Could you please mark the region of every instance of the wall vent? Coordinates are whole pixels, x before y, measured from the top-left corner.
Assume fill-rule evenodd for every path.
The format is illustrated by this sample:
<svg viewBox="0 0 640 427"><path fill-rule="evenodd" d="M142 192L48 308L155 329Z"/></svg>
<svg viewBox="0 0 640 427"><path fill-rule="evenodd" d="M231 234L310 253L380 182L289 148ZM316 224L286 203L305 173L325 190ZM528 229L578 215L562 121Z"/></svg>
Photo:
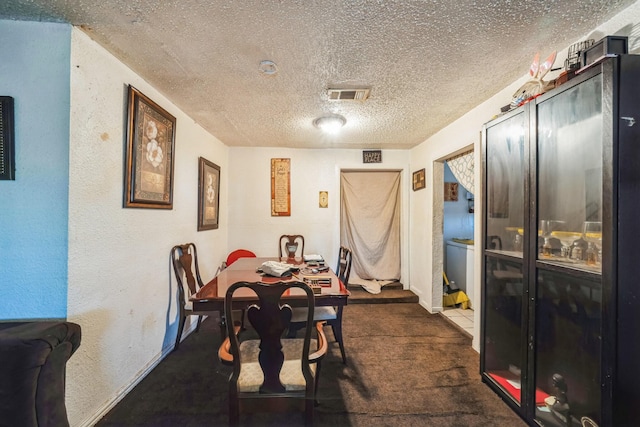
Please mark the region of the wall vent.
<svg viewBox="0 0 640 427"><path fill-rule="evenodd" d="M344 88L346 89L329 88L327 91L328 99L332 101L350 100L357 101L362 101L366 100L369 96L370 88Z"/></svg>

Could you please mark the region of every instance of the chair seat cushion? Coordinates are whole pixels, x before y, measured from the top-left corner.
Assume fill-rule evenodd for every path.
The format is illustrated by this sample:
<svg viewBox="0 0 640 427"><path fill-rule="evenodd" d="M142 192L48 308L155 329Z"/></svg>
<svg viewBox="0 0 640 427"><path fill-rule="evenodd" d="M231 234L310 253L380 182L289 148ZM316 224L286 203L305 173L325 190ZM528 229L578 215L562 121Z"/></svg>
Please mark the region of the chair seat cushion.
<svg viewBox="0 0 640 427"><path fill-rule="evenodd" d="M314 308L314 321L319 321L332 320L337 318L337 313L335 308L331 306L320 306ZM307 318L308 308L293 308L293 310L291 322L293 323L306 322Z"/></svg>
<svg viewBox="0 0 640 427"><path fill-rule="evenodd" d="M258 392L264 380L264 375L258 360L260 340L250 340L240 343L241 367L240 375L238 379L238 390L241 392ZM300 358L304 341L303 339L282 339L283 352L285 356L285 360L280 375L280 380L287 391L296 391L305 390L306 384L302 371ZM317 347L317 341L313 338L310 342L310 351L314 351ZM311 364L310 367L314 377L316 370L316 364Z"/></svg>

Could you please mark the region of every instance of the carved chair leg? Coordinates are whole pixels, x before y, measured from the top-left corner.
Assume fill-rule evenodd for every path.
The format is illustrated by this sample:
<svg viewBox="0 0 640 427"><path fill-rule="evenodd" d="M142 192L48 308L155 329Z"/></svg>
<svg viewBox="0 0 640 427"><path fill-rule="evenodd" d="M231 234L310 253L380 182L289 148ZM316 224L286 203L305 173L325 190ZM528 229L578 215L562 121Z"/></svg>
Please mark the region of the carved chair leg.
<svg viewBox="0 0 640 427"><path fill-rule="evenodd" d="M313 419L315 400L306 399L305 402L305 426L312 426L313 424Z"/></svg>
<svg viewBox="0 0 640 427"><path fill-rule="evenodd" d="M317 397L318 392L320 375L321 371L321 361L317 363L315 376L314 381L315 382L314 387L314 405L317 406L319 405L319 401Z"/></svg>
<svg viewBox="0 0 640 427"><path fill-rule="evenodd" d="M238 426L239 424L239 403L236 399L230 398L229 403L229 425L232 426Z"/></svg>
<svg viewBox="0 0 640 427"><path fill-rule="evenodd" d="M198 318L196 328L196 332L199 332L200 327L202 320L203 316L198 316Z"/></svg>
<svg viewBox="0 0 640 427"><path fill-rule="evenodd" d="M335 338L339 345L343 362L346 366L347 362L343 341L342 326L342 307L338 307L336 319L331 321L332 330Z"/></svg>
<svg viewBox="0 0 640 427"><path fill-rule="evenodd" d="M177 332L176 341L174 347L174 351L178 349L180 343L183 330L185 322L186 316L185 316L181 314L179 320L178 328Z"/></svg>

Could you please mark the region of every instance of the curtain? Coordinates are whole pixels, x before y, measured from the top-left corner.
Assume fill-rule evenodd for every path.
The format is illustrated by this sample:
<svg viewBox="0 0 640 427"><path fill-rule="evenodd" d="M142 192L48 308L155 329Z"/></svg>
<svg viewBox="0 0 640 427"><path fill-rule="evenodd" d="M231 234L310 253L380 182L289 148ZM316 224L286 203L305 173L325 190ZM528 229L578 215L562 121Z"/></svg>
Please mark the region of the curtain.
<svg viewBox="0 0 640 427"><path fill-rule="evenodd" d="M357 275L356 279L399 280L401 271L400 264L400 172L359 172L342 172L341 177L341 244L350 248L353 253L353 272Z"/></svg>
<svg viewBox="0 0 640 427"><path fill-rule="evenodd" d="M473 194L475 193L474 182L474 152L473 151L466 152L445 161L446 162L456 179L466 190Z"/></svg>

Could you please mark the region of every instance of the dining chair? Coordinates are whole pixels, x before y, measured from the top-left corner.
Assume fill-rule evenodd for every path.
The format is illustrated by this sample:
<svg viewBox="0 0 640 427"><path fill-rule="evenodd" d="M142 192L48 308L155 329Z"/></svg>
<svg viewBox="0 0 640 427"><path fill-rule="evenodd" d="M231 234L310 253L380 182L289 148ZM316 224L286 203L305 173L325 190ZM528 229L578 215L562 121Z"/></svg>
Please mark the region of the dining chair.
<svg viewBox="0 0 640 427"><path fill-rule="evenodd" d="M183 331L187 316L198 316L196 331L198 333L203 316L208 316L213 313L210 311L197 311L193 310L193 304L190 300L191 296L196 293L204 286L200 275L198 261L197 248L193 242L174 246L171 250L171 256L173 268L175 274L179 296L179 319L178 328L174 350L178 349L180 344ZM223 313L220 313L220 323L221 331L225 330L224 328L225 318ZM244 320L240 323L244 329ZM242 310L242 318L244 319L244 310Z"/></svg>
<svg viewBox="0 0 640 427"><path fill-rule="evenodd" d="M227 318L227 337L220 346L218 354L221 362L234 366L229 378L229 425L238 425L241 410L246 413L250 404L258 406L258 411L282 410L287 403L296 403L299 409L304 409L305 425L312 425L321 361L326 353L327 345L322 324L318 322L314 328L312 315L315 304L315 298L312 290L306 283L296 281L292 282L263 283L237 282L230 286L225 295L225 311ZM292 308L281 300L282 294L293 288L303 289L308 316L303 338L283 338L288 329L292 314ZM247 317L254 330L249 330L240 334L241 329L232 311L234 292L244 288L250 288L257 296L259 301L247 308ZM241 339L245 333L253 336ZM315 330L315 336L312 340L312 330Z"/></svg>
<svg viewBox="0 0 640 427"><path fill-rule="evenodd" d="M236 261L241 258L254 258L257 256L254 252L244 249L237 249L228 254L226 261L225 261L223 265L223 269L231 265Z"/></svg>
<svg viewBox="0 0 640 427"><path fill-rule="evenodd" d="M335 306L322 306L314 308L313 322L324 322L331 326L334 337L339 346L343 363L347 363L343 340L342 326L343 306L333 307ZM343 246L339 247L339 256L336 271L338 278L346 288L349 280L352 262L352 254L351 250ZM306 323L307 308L294 308L293 313L290 330L290 336L294 336L298 330Z"/></svg>
<svg viewBox="0 0 640 427"><path fill-rule="evenodd" d="M181 339L184 326L187 316L198 316L196 331L198 333L203 316L212 314L209 312L198 312L193 310L193 306L189 298L198 291L203 285L199 270L198 263L197 249L193 242L174 246L171 250L171 256L173 268L175 274L179 296L179 321L174 350L178 350Z"/></svg>
<svg viewBox="0 0 640 427"><path fill-rule="evenodd" d="M279 240L279 257L282 258L285 254L287 258L304 257L304 237L301 235L282 235Z"/></svg>

